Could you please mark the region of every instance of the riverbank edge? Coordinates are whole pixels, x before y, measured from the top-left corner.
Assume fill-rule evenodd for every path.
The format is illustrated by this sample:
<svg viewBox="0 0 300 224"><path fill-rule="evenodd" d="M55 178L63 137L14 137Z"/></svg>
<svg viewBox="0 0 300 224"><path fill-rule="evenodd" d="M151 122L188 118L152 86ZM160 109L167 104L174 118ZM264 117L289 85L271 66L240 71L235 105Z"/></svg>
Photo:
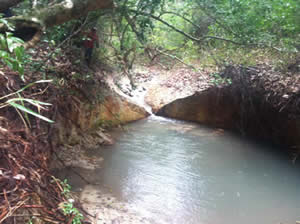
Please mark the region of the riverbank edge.
<svg viewBox="0 0 300 224"><path fill-rule="evenodd" d="M46 70L47 79L53 79L46 82L40 82L35 80L43 80L45 74L43 72L31 73L31 70L26 71L26 83L32 83L22 90L22 94L32 97L37 101L50 103L37 112L55 122L48 123L33 116L25 114L25 118L12 107L5 107L0 112L0 139L2 143L0 149L0 158L1 162L0 171L1 186L6 196L1 198L0 215L0 223L26 223L31 222L35 224L47 223L48 221L60 223L72 222L74 218L71 212L81 208L80 202L73 200L68 193L70 187L62 181L54 177L51 169L54 161L59 166L82 166L86 167L91 164L91 160L75 149L75 156L68 161L59 153L70 154L70 149L96 147L106 144L114 144L107 131L112 127L119 126L132 121L142 119L150 114L144 109L125 96L116 93L106 81L105 77L113 72L107 70L100 65L89 68L83 64L74 63L78 58L76 51L69 57L65 51L59 58L51 59L52 66ZM0 91L3 96L10 96L12 90L18 91L24 83L18 74L6 67L2 69L4 75L0 76L1 86ZM50 47L46 44L41 44L36 49L40 61L48 60L46 50ZM64 211L65 206L74 206L73 210ZM56 67L54 76L52 67ZM77 158L84 163L76 162ZM83 212L84 216L87 220L88 216Z"/></svg>
<svg viewBox="0 0 300 224"><path fill-rule="evenodd" d="M84 212L83 213L87 212L86 218L91 223L99 224L104 223L145 223L143 224L151 223L148 218L144 217L139 214L125 202L121 202L105 189L103 189L88 179L88 174L75 171L78 169L88 170L90 172L100 169L104 158L92 157L87 155L88 150L101 150L102 146L114 144L114 139L109 135L109 130L113 128L121 128L125 124L148 117L150 114L143 106L136 103L130 97L123 93L115 83L111 74L105 74L105 77L101 76L101 90L99 91L98 81L89 87L86 94L89 98L74 99L66 105L61 105L60 112L58 113L55 128L55 134L52 139L52 143L55 149L50 167L56 174L65 169L69 169L73 170L75 175L85 183L85 185L81 192L73 193L80 203Z"/></svg>
<svg viewBox="0 0 300 224"><path fill-rule="evenodd" d="M244 135L287 146L287 148L298 156L300 144L300 123L299 110L300 92L299 85L300 83L299 74L289 72L284 74L273 70L273 68L265 65L254 67L228 66L217 75L224 80L228 80L228 83L214 85L202 91L197 91L192 95L179 99L177 99L158 110L157 115L183 120L192 121L220 128L229 129Z"/></svg>

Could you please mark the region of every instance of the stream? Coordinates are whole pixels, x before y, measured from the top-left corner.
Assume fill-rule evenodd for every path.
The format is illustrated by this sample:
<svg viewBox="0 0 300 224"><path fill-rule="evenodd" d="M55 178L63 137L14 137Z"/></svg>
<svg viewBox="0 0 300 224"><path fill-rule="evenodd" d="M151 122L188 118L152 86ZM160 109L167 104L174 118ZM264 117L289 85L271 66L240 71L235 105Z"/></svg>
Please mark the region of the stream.
<svg viewBox="0 0 300 224"><path fill-rule="evenodd" d="M263 224L294 223L300 219L300 173L299 168L293 165L289 157L274 146L249 140L222 130L210 128L196 124L152 116L146 119L126 125L125 130L115 130L112 135L117 139L115 144L98 151L88 151L91 155L104 157L103 167L92 174L92 179L99 183L102 187L110 189L113 195L122 201L126 202L135 208L137 212L152 219L156 223L189 224Z"/></svg>

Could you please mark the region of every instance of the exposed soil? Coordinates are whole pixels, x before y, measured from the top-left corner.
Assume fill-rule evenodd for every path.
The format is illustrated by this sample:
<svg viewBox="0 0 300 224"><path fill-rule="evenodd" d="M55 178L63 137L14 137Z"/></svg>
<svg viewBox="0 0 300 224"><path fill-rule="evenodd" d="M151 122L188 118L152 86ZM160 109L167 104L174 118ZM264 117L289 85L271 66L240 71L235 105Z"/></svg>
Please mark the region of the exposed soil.
<svg viewBox="0 0 300 224"><path fill-rule="evenodd" d="M206 89L212 85L211 78L208 71L194 71L193 69L182 67L175 67L170 70L164 70L158 67L153 66L151 67L145 67L137 68L134 73L133 78L134 82L138 85L142 85L146 90L145 98L144 99L147 104L151 106L154 113L160 108L176 99L181 98L188 96L192 94L196 91L201 91Z"/></svg>
<svg viewBox="0 0 300 224"><path fill-rule="evenodd" d="M277 108L282 111L292 112L295 115L299 114L299 108L296 107L299 103L295 98L299 99L300 79L300 75L298 70L282 72L273 70L272 66L266 64L262 64L255 67L229 66L224 70L220 72L214 72L224 78L229 78L233 80L240 76L241 72L250 78L249 82L246 83L253 87ZM210 71L200 71L196 72L187 68L176 68L170 71L158 71L154 68L148 68L144 74L138 73L135 74L135 78L139 81L141 80L140 75L145 76L155 74L154 78L149 82L147 82L149 87L145 99L148 104L152 106L154 112L155 112L164 105L176 99L185 97L191 95L195 92L200 92L214 86L214 82L215 78ZM219 88L223 85L223 84L218 83Z"/></svg>

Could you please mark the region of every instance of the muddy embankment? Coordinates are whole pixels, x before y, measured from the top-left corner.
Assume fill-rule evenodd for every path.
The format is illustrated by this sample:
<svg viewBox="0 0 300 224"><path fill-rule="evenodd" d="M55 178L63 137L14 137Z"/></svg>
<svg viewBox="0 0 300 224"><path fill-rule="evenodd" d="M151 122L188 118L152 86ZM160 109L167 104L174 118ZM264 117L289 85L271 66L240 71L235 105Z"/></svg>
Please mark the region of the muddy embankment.
<svg viewBox="0 0 300 224"><path fill-rule="evenodd" d="M300 142L300 79L299 75L290 73L282 74L278 72L274 72L270 67L264 65L259 67L238 67L230 66L218 75L223 78L232 80L223 84L208 87L201 91L197 91L191 95L174 101L162 107L157 113L157 115L174 118L182 120L193 121L212 126L237 131L245 135L262 139L278 144L283 144L291 148L299 148Z"/></svg>
<svg viewBox="0 0 300 224"><path fill-rule="evenodd" d="M63 100L64 104L60 106L61 109L58 113L56 123L58 142L67 142L70 144L77 144L84 133L85 134L95 132L97 129L114 127L120 125L147 117L149 114L145 109L134 102L128 97L120 91L118 91L118 87L114 85L112 78L108 78L99 85L99 83L91 83L82 88L81 96L72 96L70 101Z"/></svg>
<svg viewBox="0 0 300 224"><path fill-rule="evenodd" d="M101 145L107 145L114 144L114 140L110 136L107 130L121 125L147 117L149 114L143 107L134 102L131 98L127 96L116 86L112 76L104 75L99 72L95 74L101 82L96 79L90 83L86 83L80 88L81 92L75 95L67 96L64 100L60 100L64 104L58 106L57 117L55 127L55 138L53 138L53 144L55 144L56 151L53 156L53 160L51 167L56 175L61 179L68 179L68 182L75 188L74 196L78 198L84 210L83 214L87 213L88 223L98 224L111 223L117 224L120 223L133 223L137 224L142 223L146 224L151 222L137 213L128 204L121 202L112 195L109 189L104 188L100 183L95 182L94 177L102 166L103 159L98 156L90 156L89 152L95 150L101 150Z"/></svg>
<svg viewBox="0 0 300 224"><path fill-rule="evenodd" d="M55 126L55 135L52 139L57 148L61 148L58 152L63 159L66 165L85 168L94 167L90 162L83 158L79 159L83 152L88 149L97 149L102 145L113 144L114 140L110 136L106 130L134 121L147 117L149 114L142 106L137 104L127 96L121 92L114 82L112 76L106 75L96 73L101 82L96 81L88 83L81 87L79 94L70 96L62 96L64 99L59 100L64 104L58 106L58 109ZM54 164L55 167L60 164ZM97 164L99 161L95 161Z"/></svg>

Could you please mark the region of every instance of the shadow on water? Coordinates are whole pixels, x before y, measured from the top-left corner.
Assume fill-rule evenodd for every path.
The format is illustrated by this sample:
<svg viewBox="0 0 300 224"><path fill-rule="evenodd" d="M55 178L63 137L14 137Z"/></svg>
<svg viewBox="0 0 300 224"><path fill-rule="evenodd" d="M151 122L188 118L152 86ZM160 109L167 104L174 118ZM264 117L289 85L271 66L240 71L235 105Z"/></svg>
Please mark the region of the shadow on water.
<svg viewBox="0 0 300 224"><path fill-rule="evenodd" d="M158 221L162 220L167 223L194 224L209 223L220 224L228 223L233 224L274 223L293 223L300 218L300 195L298 191L300 184L299 168L293 165L288 155L284 154L283 150L272 145L245 139L226 131L206 127L195 124L152 116L147 119L130 124L126 126L127 132L116 130L113 134L117 139L116 145L108 146L103 150L89 152L90 154L104 157L103 168L87 174L102 186L111 189L114 195L134 206L142 212L147 211L149 216Z"/></svg>

